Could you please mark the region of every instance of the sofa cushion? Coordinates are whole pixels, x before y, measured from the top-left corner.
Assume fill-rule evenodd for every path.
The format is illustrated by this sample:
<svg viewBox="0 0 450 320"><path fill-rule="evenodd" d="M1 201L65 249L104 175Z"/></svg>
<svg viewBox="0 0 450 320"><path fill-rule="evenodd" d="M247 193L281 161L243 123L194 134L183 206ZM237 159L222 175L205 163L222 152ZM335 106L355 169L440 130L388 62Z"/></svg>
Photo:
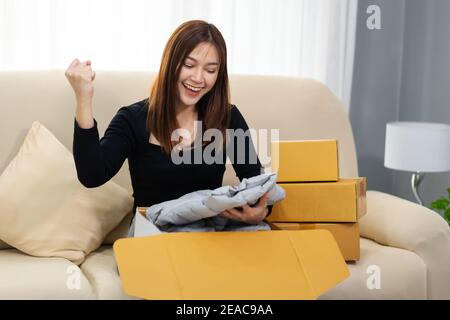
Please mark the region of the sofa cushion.
<svg viewBox="0 0 450 320"><path fill-rule="evenodd" d="M101 187L90 189L85 188L78 180L72 153L59 142L49 130L35 120L18 153L5 170L0 177L0 239L12 246L30 255L44 257L60 257L68 259L77 264L81 263L88 254L100 246L106 235L114 229L131 210L133 206L133 199L125 189L112 182L108 182Z"/></svg>
<svg viewBox="0 0 450 320"><path fill-rule="evenodd" d="M350 272L350 277L345 280L321 296L320 299L427 299L426 272L426 266L420 257L413 252L393 247L384 246L368 239L360 238L361 253L361 257L359 261L347 264ZM376 288L377 282L373 280L379 270L380 289ZM367 283L368 281L372 289L369 289Z"/></svg>
<svg viewBox="0 0 450 320"><path fill-rule="evenodd" d="M6 243L0 240L0 250L3 249L8 249L13 247L10 246Z"/></svg>
<svg viewBox="0 0 450 320"><path fill-rule="evenodd" d="M127 238L129 233L129 231L134 214L130 211L115 229L110 232L105 238L103 242L103 245L113 245L116 240L123 238Z"/></svg>
<svg viewBox="0 0 450 320"><path fill-rule="evenodd" d="M79 268L68 260L63 258L42 258L29 256L14 249L0 250L0 300L7 299L95 299L91 287L88 281Z"/></svg>
<svg viewBox="0 0 450 320"><path fill-rule="evenodd" d="M428 299L450 299L450 229L448 223L437 213L426 207L387 193L372 190L367 192L367 214L361 218L360 225L361 236L371 239L383 245L401 248L414 252L423 260L427 267L427 285Z"/></svg>
<svg viewBox="0 0 450 320"><path fill-rule="evenodd" d="M97 299L106 299L110 300L117 299L139 299L134 297L126 295L123 291L121 284L116 262L115 261L113 250L111 246L103 246L89 255L80 267L82 271L91 284L94 293Z"/></svg>

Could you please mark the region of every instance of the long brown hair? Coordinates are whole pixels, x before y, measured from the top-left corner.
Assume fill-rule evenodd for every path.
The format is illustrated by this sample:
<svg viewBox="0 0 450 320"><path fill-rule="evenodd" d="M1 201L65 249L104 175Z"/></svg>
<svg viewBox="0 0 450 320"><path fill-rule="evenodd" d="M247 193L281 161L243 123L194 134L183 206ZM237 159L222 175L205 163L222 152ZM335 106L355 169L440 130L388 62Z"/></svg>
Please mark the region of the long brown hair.
<svg viewBox="0 0 450 320"><path fill-rule="evenodd" d="M177 82L181 69L182 64L192 50L199 44L203 42L210 43L215 46L219 56L219 67L217 79L212 89L197 102L198 117L202 122L202 130L214 128L220 130L225 143L225 135L229 120L231 107L230 102L230 94L227 67L227 56L226 45L221 33L214 25L201 20L192 20L181 24L170 37L164 50L159 72L156 77L151 89L148 103L147 130L152 133L159 142L165 153L169 154L178 141L171 141L171 134L178 126L175 113L175 105L177 97Z"/></svg>

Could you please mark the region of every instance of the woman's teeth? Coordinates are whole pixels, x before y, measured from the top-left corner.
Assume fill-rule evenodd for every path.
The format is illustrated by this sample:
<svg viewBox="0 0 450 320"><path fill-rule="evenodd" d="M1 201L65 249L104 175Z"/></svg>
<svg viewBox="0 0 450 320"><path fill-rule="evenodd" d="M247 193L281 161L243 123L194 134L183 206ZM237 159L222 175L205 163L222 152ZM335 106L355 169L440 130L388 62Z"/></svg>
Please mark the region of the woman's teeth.
<svg viewBox="0 0 450 320"><path fill-rule="evenodd" d="M198 88L191 86L187 84L184 84L184 86L190 90L195 92L199 92L202 88Z"/></svg>

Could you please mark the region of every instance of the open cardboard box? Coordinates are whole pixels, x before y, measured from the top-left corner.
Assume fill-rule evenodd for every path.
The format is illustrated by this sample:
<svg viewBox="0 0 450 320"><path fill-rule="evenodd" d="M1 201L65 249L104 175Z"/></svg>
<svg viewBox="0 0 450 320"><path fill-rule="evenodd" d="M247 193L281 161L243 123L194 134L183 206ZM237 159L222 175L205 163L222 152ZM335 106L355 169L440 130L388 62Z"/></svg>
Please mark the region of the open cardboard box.
<svg viewBox="0 0 450 320"><path fill-rule="evenodd" d="M349 275L346 263L332 234L326 230L316 230L296 231L274 230L275 231L166 233L116 240L114 244L114 251L124 291L129 295L146 299L231 300L314 299L335 286ZM135 219L144 217L137 210ZM138 223L152 223L145 218Z"/></svg>

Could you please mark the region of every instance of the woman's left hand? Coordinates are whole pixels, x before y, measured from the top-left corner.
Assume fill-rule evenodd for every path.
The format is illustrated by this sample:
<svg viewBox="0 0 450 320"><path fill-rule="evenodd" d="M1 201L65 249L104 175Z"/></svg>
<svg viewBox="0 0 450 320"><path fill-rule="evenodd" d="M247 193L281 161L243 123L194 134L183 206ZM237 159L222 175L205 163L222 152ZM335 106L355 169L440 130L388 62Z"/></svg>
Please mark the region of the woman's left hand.
<svg viewBox="0 0 450 320"><path fill-rule="evenodd" d="M268 213L267 203L268 197L268 191L260 198L257 204L252 207L246 204L242 207L242 211L232 208L222 212L220 215L226 218L246 223L251 224L258 224L265 218Z"/></svg>

